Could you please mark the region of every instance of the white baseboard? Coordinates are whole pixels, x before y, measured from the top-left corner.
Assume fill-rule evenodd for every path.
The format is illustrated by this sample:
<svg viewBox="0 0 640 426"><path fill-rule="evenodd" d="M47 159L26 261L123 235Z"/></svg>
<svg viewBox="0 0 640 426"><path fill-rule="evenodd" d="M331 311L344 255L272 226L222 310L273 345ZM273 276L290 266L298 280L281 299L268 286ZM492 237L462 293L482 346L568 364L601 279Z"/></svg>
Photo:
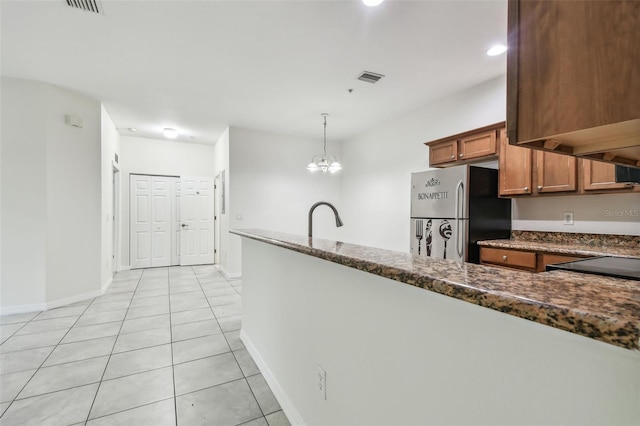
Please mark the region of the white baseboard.
<svg viewBox="0 0 640 426"><path fill-rule="evenodd" d="M47 303L40 303L38 304L34 304L20 305L4 307L0 308L0 315L4 316L5 315L9 315L23 313L34 312L39 311L43 311L47 309Z"/></svg>
<svg viewBox="0 0 640 426"><path fill-rule="evenodd" d="M279 384L277 380L258 351L242 329L240 333L240 338L249 352L280 405L292 426L299 426L307 425L293 403Z"/></svg>
<svg viewBox="0 0 640 426"><path fill-rule="evenodd" d="M126 271L132 270L131 269L130 265L121 265L117 267L117 272Z"/></svg>
<svg viewBox="0 0 640 426"><path fill-rule="evenodd" d="M222 275L228 280L239 279L242 277L241 273L231 273L225 269L222 265L219 265L219 270Z"/></svg>
<svg viewBox="0 0 640 426"><path fill-rule="evenodd" d="M88 299L97 297L103 295L107 290L113 281L113 275L104 283L101 289L91 292L85 293L78 295L45 303L12 306L6 307L0 307L0 315L10 315L14 314L49 310L66 305L71 304Z"/></svg>

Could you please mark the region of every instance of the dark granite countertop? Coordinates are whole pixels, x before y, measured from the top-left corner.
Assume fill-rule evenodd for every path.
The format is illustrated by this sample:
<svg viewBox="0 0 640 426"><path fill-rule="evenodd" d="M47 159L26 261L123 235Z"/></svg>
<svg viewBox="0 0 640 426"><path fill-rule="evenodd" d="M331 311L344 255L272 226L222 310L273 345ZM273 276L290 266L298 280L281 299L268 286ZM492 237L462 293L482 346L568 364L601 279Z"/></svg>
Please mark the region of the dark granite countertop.
<svg viewBox="0 0 640 426"><path fill-rule="evenodd" d="M535 274L527 272L447 260L429 259L404 253L315 238L311 241L307 237L257 229L231 230L234 234L330 261L505 313L632 350L640 350L640 283L635 281L561 271L554 271Z"/></svg>

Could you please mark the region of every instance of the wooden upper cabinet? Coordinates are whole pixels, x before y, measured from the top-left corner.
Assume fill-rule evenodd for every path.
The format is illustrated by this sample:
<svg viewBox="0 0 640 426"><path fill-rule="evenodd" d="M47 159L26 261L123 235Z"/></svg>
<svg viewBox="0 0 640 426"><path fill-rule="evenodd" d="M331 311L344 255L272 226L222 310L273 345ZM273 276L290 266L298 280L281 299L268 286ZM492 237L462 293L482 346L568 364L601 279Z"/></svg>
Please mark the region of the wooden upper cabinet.
<svg viewBox="0 0 640 426"><path fill-rule="evenodd" d="M500 132L499 176L499 196L525 195L532 193L532 187L531 183L532 177L532 150L529 148L510 145L506 136L506 132L503 128Z"/></svg>
<svg viewBox="0 0 640 426"><path fill-rule="evenodd" d="M452 141L447 141L436 144L430 146L430 166L446 163L453 162L457 160L458 154L458 145L457 140L450 140Z"/></svg>
<svg viewBox="0 0 640 426"><path fill-rule="evenodd" d="M509 0L507 70L507 132L512 144L526 143L537 148L549 149L543 141L553 140L559 142L550 149L578 155L590 156L623 164L640 165L640 0L585 1L581 0Z"/></svg>
<svg viewBox="0 0 640 426"><path fill-rule="evenodd" d="M477 129L424 143L429 147L430 166L435 166L444 167L481 161L494 160L497 155L497 135L500 130L505 128L505 123L501 122Z"/></svg>
<svg viewBox="0 0 640 426"><path fill-rule="evenodd" d="M559 154L541 151L536 151L536 170L537 174L536 185L536 189L538 193L562 192L577 191L577 160L575 157Z"/></svg>
<svg viewBox="0 0 640 426"><path fill-rule="evenodd" d="M459 148L458 159L462 160L495 155L497 151L496 147L497 143L496 130L490 130L492 131L482 132L478 134L461 138L459 141Z"/></svg>
<svg viewBox="0 0 640 426"><path fill-rule="evenodd" d="M581 161L582 179L582 188L585 192L600 191L610 191L615 190L630 191L639 191L640 187L624 183L615 183L615 165L598 161L582 159Z"/></svg>

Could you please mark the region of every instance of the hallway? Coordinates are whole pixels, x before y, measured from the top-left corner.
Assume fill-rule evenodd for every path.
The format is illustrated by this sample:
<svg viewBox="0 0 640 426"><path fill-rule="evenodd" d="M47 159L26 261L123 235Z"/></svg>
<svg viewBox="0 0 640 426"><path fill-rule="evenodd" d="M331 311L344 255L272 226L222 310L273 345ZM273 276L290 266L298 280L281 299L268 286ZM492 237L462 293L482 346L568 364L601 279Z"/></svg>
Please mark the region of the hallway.
<svg viewBox="0 0 640 426"><path fill-rule="evenodd" d="M239 425L272 426L290 424L239 337L241 322L241 280L228 281L211 265L189 267L157 268L119 272L105 295L48 311L0 317L1 344L0 349L0 422L3 426L22 425Z"/></svg>

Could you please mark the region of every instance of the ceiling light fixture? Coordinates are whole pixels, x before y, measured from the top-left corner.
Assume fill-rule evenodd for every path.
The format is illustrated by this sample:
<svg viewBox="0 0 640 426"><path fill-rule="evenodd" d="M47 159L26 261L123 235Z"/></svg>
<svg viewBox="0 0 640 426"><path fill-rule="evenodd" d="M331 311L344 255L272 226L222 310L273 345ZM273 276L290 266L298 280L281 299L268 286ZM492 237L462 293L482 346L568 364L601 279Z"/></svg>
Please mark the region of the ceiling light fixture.
<svg viewBox="0 0 640 426"><path fill-rule="evenodd" d="M328 171L333 174L336 173L342 169L341 165L338 161L336 156L332 156L328 157L326 150L326 135L327 119L328 113L322 113L321 115L324 119L324 136L323 155L317 155L313 157L311 162L308 164L307 169L311 172L322 171L323 175Z"/></svg>
<svg viewBox="0 0 640 426"><path fill-rule="evenodd" d="M135 132L138 130L135 128L129 127L127 130L130 132Z"/></svg>
<svg viewBox="0 0 640 426"><path fill-rule="evenodd" d="M362 0L364 4L368 6L373 7L380 5L384 0Z"/></svg>
<svg viewBox="0 0 640 426"><path fill-rule="evenodd" d="M165 137L170 139L174 139L178 136L178 132L176 129L170 128L164 128L163 131L163 133Z"/></svg>
<svg viewBox="0 0 640 426"><path fill-rule="evenodd" d="M498 44L493 46L485 53L489 56L497 56L507 51L507 46L500 44Z"/></svg>

